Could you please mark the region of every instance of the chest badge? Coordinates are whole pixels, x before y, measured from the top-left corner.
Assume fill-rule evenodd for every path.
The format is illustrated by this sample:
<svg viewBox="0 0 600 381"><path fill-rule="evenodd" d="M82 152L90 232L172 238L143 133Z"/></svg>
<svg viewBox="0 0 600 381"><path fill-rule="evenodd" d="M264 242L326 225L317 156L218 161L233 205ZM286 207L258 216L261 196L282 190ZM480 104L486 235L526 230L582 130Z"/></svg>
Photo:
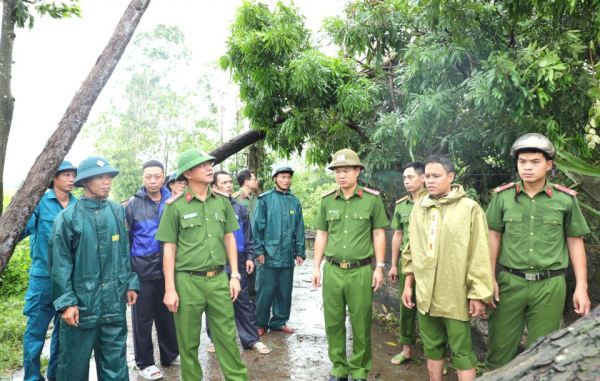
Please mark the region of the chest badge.
<svg viewBox="0 0 600 381"><path fill-rule="evenodd" d="M113 235L111 238L113 242L118 241L120 236L118 235Z"/></svg>
<svg viewBox="0 0 600 381"><path fill-rule="evenodd" d="M294 210L290 210L290 215L294 215L295 214Z"/></svg>

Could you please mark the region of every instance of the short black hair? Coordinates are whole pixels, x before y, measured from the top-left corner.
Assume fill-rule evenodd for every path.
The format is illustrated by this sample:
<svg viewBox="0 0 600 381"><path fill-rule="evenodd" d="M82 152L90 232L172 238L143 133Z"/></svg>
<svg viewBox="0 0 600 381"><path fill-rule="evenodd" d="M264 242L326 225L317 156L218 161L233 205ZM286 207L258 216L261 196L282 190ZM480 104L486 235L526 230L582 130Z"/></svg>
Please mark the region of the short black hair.
<svg viewBox="0 0 600 381"><path fill-rule="evenodd" d="M515 153L515 161L517 161L521 153L540 153L544 156L547 161L553 160L553 158L546 152L540 149L534 148L523 148L525 149L517 150Z"/></svg>
<svg viewBox="0 0 600 381"><path fill-rule="evenodd" d="M247 169L243 169L245 170L240 171L237 176L237 180L240 187L244 185L246 181L251 179L253 174L256 176L255 172L251 170Z"/></svg>
<svg viewBox="0 0 600 381"><path fill-rule="evenodd" d="M445 170L447 174L453 173L454 171L454 164L451 159L443 155L434 155L429 157L425 163L425 166L432 163L437 163L442 165L442 166Z"/></svg>
<svg viewBox="0 0 600 381"><path fill-rule="evenodd" d="M153 167L159 167L163 172L164 174L164 167L162 163L156 160L149 160L143 164L142 170L143 172L146 168Z"/></svg>
<svg viewBox="0 0 600 381"><path fill-rule="evenodd" d="M213 179L212 186L215 186L217 183L219 174L220 175L227 175L231 176L230 173L227 172L222 170L220 170L213 173Z"/></svg>
<svg viewBox="0 0 600 381"><path fill-rule="evenodd" d="M415 172L419 175L423 175L424 173L425 165L421 162L416 161L414 162L409 162L409 163L405 165L404 170L408 169L409 168L413 168Z"/></svg>

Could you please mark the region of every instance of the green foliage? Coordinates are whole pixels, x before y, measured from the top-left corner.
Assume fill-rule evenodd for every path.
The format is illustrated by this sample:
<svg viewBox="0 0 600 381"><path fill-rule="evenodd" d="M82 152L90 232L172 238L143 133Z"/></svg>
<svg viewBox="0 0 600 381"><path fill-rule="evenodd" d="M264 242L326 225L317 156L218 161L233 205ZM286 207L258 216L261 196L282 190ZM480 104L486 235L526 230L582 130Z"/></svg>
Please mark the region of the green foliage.
<svg viewBox="0 0 600 381"><path fill-rule="evenodd" d="M16 296L6 297L4 294L0 301L0 377L10 377L12 373L22 366L23 337L26 327L27 318L22 313L24 306L24 300L23 296Z"/></svg>
<svg viewBox="0 0 600 381"><path fill-rule="evenodd" d="M3 297L14 296L18 296L22 297L25 293L28 287L28 272L31 265L31 262L29 246L29 240L25 240L17 245L9 262L0 277L0 293Z"/></svg>
<svg viewBox="0 0 600 381"><path fill-rule="evenodd" d="M18 27L23 28L26 24L29 29L33 28L35 21L34 13L37 13L41 16L47 15L55 19L71 18L72 16L81 17L81 10L78 4L80 0L66 0L59 3L54 1L38 0L17 0L15 4L14 13L15 22Z"/></svg>
<svg viewBox="0 0 600 381"><path fill-rule="evenodd" d="M320 204L321 196L325 192L334 188L335 184L331 171L327 171L323 169L315 168L310 168L303 171L299 171L294 174L293 181L291 189L293 193L301 202L303 213L305 228L310 229L314 229L314 223L318 209Z"/></svg>

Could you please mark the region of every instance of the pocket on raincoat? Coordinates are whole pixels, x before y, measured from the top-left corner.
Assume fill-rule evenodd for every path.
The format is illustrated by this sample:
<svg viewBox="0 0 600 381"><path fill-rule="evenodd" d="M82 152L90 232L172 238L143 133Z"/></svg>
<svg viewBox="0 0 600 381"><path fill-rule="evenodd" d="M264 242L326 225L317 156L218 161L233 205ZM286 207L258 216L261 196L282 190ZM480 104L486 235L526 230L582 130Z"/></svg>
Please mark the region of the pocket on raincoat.
<svg viewBox="0 0 600 381"><path fill-rule="evenodd" d="M94 280L89 280L85 281L82 281L76 284L75 289L76 295L78 299L78 304L77 306L81 317L85 312L89 311L93 311L92 305L93 303L93 291L95 290L97 282Z"/></svg>

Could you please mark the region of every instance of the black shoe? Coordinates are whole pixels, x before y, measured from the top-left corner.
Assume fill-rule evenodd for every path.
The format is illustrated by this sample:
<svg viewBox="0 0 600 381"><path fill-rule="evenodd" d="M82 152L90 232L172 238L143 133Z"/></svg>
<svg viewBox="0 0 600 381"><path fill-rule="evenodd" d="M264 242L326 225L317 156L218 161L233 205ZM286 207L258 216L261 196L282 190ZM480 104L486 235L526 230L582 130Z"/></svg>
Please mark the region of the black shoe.
<svg viewBox="0 0 600 381"><path fill-rule="evenodd" d="M340 377L334 376L332 375L329 380L330 381L348 381L348 378L346 377Z"/></svg>
<svg viewBox="0 0 600 381"><path fill-rule="evenodd" d="M365 379L352 379L355 381L368 381Z"/></svg>

